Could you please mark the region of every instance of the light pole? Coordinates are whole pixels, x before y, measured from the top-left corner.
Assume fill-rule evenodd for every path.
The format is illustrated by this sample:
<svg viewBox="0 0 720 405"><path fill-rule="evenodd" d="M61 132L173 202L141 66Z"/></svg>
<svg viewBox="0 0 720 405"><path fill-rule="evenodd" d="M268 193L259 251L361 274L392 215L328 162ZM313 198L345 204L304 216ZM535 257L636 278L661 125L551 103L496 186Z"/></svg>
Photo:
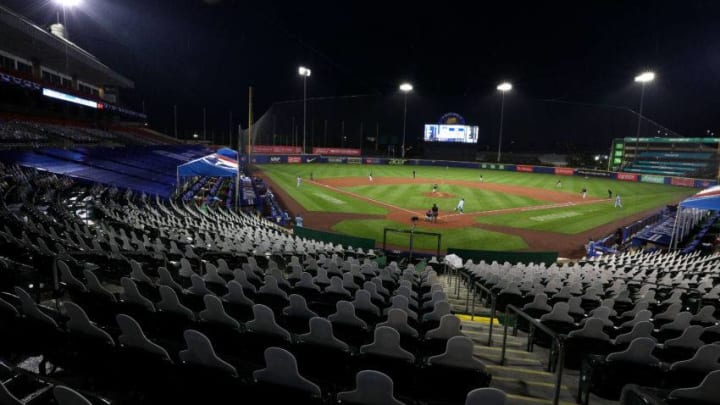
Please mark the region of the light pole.
<svg viewBox="0 0 720 405"><path fill-rule="evenodd" d="M637 129L636 133L636 137L635 152L633 156L633 162L636 161L639 154L639 141L641 126L643 110L644 102L644 97L645 87L647 83L652 82L655 78L655 73L651 71L647 71L637 75L633 80L641 84L641 93L639 111Z"/></svg>
<svg viewBox="0 0 720 405"><path fill-rule="evenodd" d="M512 84L508 82L503 82L496 87L497 90L501 92L501 108L500 117L499 138L498 147L497 162L500 162L501 158L502 136L503 132L504 114L504 101L505 93L512 89Z"/></svg>
<svg viewBox="0 0 720 405"><path fill-rule="evenodd" d="M400 85L399 88L404 94L404 99L403 122L403 130L402 147L402 151L401 155L403 159L405 156L406 147L405 143L406 139L406 126L407 104L407 97L409 92L413 90L412 84L405 82Z"/></svg>
<svg viewBox="0 0 720 405"><path fill-rule="evenodd" d="M298 70L299 75L303 76L303 135L302 154L306 154L306 130L307 96L307 79L311 74L311 70L308 68L300 66Z"/></svg>

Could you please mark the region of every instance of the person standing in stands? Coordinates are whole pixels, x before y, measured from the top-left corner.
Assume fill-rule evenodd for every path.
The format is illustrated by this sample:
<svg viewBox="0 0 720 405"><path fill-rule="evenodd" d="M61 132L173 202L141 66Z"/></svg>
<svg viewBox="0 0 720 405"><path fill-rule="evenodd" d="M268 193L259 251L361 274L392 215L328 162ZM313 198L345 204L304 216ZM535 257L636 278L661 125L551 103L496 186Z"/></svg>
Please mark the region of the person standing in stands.
<svg viewBox="0 0 720 405"><path fill-rule="evenodd" d="M623 207L621 201L620 195L618 194L616 194L614 207L617 208L621 208Z"/></svg>

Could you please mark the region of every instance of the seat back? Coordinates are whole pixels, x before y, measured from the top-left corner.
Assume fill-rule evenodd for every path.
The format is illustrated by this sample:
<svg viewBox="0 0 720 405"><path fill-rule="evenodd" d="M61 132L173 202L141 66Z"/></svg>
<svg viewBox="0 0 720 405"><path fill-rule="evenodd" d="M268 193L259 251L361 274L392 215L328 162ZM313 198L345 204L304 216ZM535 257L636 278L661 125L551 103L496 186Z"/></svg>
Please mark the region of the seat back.
<svg viewBox="0 0 720 405"><path fill-rule="evenodd" d="M168 360L170 359L170 357L166 350L160 346L150 341L145 335L141 327L136 320L129 316L124 314L120 314L116 316L116 320L121 332L118 341L121 345L125 346L152 354Z"/></svg>
<svg viewBox="0 0 720 405"><path fill-rule="evenodd" d="M109 345L113 346L115 345L111 335L98 327L92 324L84 310L79 306L72 302L68 301L63 303L63 306L69 319L66 323L66 326L69 331L103 340Z"/></svg>
<svg viewBox="0 0 720 405"><path fill-rule="evenodd" d="M195 330L190 329L185 331L183 335L188 348L179 352L179 357L183 362L218 370L230 375L237 376L237 372L234 367L217 356L209 339L201 333Z"/></svg>
<svg viewBox="0 0 720 405"><path fill-rule="evenodd" d="M370 370L363 370L358 373L356 377L356 386L354 390L350 391L340 392L337 396L340 403L371 405L387 404L388 405L404 405L404 403L399 401L394 397L393 390L393 380L388 376L378 371Z"/></svg>
<svg viewBox="0 0 720 405"><path fill-rule="evenodd" d="M290 341L290 333L281 327L276 323L273 311L267 306L260 304L255 304L253 307L253 314L254 318L246 324L248 330L256 333L279 336L286 340Z"/></svg>
<svg viewBox="0 0 720 405"><path fill-rule="evenodd" d="M67 387L58 385L53 388L53 395L58 405L93 405L89 400L79 393Z"/></svg>
<svg viewBox="0 0 720 405"><path fill-rule="evenodd" d="M465 405L504 405L506 401L506 394L501 390L494 388L478 388L469 392L466 397Z"/></svg>
<svg viewBox="0 0 720 405"><path fill-rule="evenodd" d="M161 297L161 301L157 303L157 308L163 311L180 315L192 320L195 318L194 312L181 303L175 291L170 287L166 285L159 285L159 292Z"/></svg>
<svg viewBox="0 0 720 405"><path fill-rule="evenodd" d="M400 346L400 335L396 330L386 326L380 326L375 329L374 334L374 341L370 344L361 346L360 351L361 354L369 354L398 359L413 363L416 357L411 353L407 351Z"/></svg>
<svg viewBox="0 0 720 405"><path fill-rule="evenodd" d="M258 381L282 386L309 393L314 396L320 396L321 392L320 387L303 377L299 374L296 359L291 353L284 349L276 347L271 347L266 349L264 353L265 363L265 368L253 372L253 377Z"/></svg>
<svg viewBox="0 0 720 405"><path fill-rule="evenodd" d="M649 338L636 338L631 342L629 347L626 350L609 354L606 358L607 361L614 361L648 365L651 366L660 364L660 360L653 356L652 353L656 345L656 340Z"/></svg>
<svg viewBox="0 0 720 405"><path fill-rule="evenodd" d="M42 312L27 292L23 289L17 286L14 288L15 294L19 297L21 304L20 311L27 317L46 325L57 328L58 326L56 321L48 315Z"/></svg>
<svg viewBox="0 0 720 405"><path fill-rule="evenodd" d="M716 370L708 374L699 386L691 388L676 389L669 394L670 399L681 401L696 401L699 403L716 404L720 395L720 370Z"/></svg>
<svg viewBox="0 0 720 405"><path fill-rule="evenodd" d="M473 340L465 336L455 336L448 340L445 352L442 354L430 357L427 362L431 365L440 365L450 367L477 370L485 370L484 364L473 357Z"/></svg>
<svg viewBox="0 0 720 405"><path fill-rule="evenodd" d="M448 314L441 317L439 325L437 328L428 331L425 335L425 339L441 339L446 340L456 336L464 336L461 331L461 322L459 318L452 314Z"/></svg>
<svg viewBox="0 0 720 405"><path fill-rule="evenodd" d="M227 326L234 329L239 329L240 323L226 313L221 300L216 296L207 294L202 298L206 308L200 312L200 319L204 321Z"/></svg>
<svg viewBox="0 0 720 405"><path fill-rule="evenodd" d="M315 316L309 320L309 332L300 336L301 341L317 345L335 348L346 351L349 349L348 344L336 338L333 334L332 323L327 319Z"/></svg>
<svg viewBox="0 0 720 405"><path fill-rule="evenodd" d="M376 327L387 326L392 328L399 332L402 335L407 335L415 337L419 335L417 330L411 327L408 323L408 314L401 309L395 308L391 308L388 312L386 321L381 323L377 323Z"/></svg>

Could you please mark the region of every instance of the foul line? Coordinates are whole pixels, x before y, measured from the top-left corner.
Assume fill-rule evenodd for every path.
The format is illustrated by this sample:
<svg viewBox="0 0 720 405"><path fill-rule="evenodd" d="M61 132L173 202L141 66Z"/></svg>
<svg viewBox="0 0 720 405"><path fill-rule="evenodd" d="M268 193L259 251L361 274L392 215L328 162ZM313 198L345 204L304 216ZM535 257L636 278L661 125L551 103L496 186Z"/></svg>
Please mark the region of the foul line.
<svg viewBox="0 0 720 405"><path fill-rule="evenodd" d="M318 186L322 186L329 189L357 198L361 200L368 201L375 203L375 204L384 206L414 214L414 215L418 215L418 211L414 211L377 200L364 196L348 191L314 181L310 181L308 182Z"/></svg>

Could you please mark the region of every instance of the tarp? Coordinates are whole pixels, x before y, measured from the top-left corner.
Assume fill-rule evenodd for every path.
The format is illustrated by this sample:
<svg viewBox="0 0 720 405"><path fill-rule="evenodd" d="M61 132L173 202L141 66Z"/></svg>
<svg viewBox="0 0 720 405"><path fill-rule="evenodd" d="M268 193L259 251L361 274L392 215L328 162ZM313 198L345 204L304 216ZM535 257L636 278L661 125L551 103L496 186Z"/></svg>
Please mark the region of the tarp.
<svg viewBox="0 0 720 405"><path fill-rule="evenodd" d="M177 167L177 173L178 177L204 176L213 177L235 177L238 173L238 169L237 152L231 149L226 148L222 148L215 153L193 160Z"/></svg>
<svg viewBox="0 0 720 405"><path fill-rule="evenodd" d="M720 210L720 186L714 186L699 192L693 196L688 198L680 203L680 207L685 208L693 208L716 211Z"/></svg>

